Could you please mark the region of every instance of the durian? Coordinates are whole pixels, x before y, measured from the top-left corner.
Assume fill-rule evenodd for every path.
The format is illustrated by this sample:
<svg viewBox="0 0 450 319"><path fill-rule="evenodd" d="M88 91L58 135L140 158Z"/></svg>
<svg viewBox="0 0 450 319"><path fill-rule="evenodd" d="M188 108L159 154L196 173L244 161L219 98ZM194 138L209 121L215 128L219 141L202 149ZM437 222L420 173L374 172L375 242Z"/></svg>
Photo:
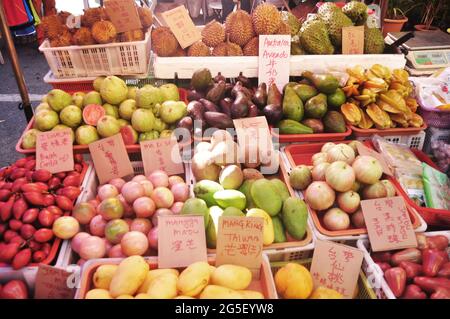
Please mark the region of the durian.
<svg viewBox="0 0 450 319"><path fill-rule="evenodd" d="M280 26L276 33L276 34L285 35L291 35L291 29L289 25L283 21L280 24Z"/></svg>
<svg viewBox="0 0 450 319"><path fill-rule="evenodd" d="M234 43L228 41L220 44L215 47L214 48L212 54L214 56L243 56L243 52L240 46Z"/></svg>
<svg viewBox="0 0 450 319"><path fill-rule="evenodd" d="M365 28L364 39L364 53L367 54L381 54L384 52L385 44L383 35L380 29L376 28Z"/></svg>
<svg viewBox="0 0 450 319"><path fill-rule="evenodd" d="M334 48L331 42L324 22L320 20L307 20L302 26L299 33L300 37L300 41L302 48L306 50L310 54L334 54Z"/></svg>
<svg viewBox="0 0 450 319"><path fill-rule="evenodd" d="M44 36L50 39L53 39L58 38L64 28L63 23L62 25L61 21L57 15L50 15L42 18L42 21L39 27L42 29Z"/></svg>
<svg viewBox="0 0 450 319"><path fill-rule="evenodd" d="M152 32L151 36L152 46L157 55L163 57L168 57L173 55L176 51L179 45L175 37L171 31L168 27L156 27Z"/></svg>
<svg viewBox="0 0 450 319"><path fill-rule="evenodd" d="M118 37L119 42L129 42L140 41L144 40L145 36L143 30L141 29L134 29L136 30L132 30L124 32L119 34Z"/></svg>
<svg viewBox="0 0 450 319"><path fill-rule="evenodd" d="M77 30L73 36L73 43L76 45L92 45L96 43L89 28L85 27L82 27L78 29Z"/></svg>
<svg viewBox="0 0 450 319"><path fill-rule="evenodd" d="M222 24L214 20L210 22L203 28L203 29L201 33L203 43L210 47L214 47L219 44L225 41L225 29L222 25Z"/></svg>
<svg viewBox="0 0 450 319"><path fill-rule="evenodd" d="M98 21L94 23L91 30L93 38L99 43L101 44L105 44L115 42L117 34L116 28L112 22L105 20L103 21Z"/></svg>
<svg viewBox="0 0 450 319"><path fill-rule="evenodd" d="M81 22L82 26L89 27L89 28L93 26L95 22L103 20L109 20L109 18L107 14L105 9L101 7L98 8L92 8L86 9L85 8L84 13L81 17Z"/></svg>
<svg viewBox="0 0 450 319"><path fill-rule="evenodd" d="M367 11L368 9L367 5L362 2L358 1L350 1L352 2L348 2L342 9L342 12L348 16L353 22L356 25L363 25L367 22L368 15Z"/></svg>
<svg viewBox="0 0 450 319"><path fill-rule="evenodd" d="M146 29L150 27L152 25L153 21L153 17L152 13L150 9L146 7L138 7L138 12L141 24L144 29Z"/></svg>
<svg viewBox="0 0 450 319"><path fill-rule="evenodd" d="M181 46L178 46L175 52L172 56L177 57L183 57L187 55L186 52L186 50L182 49Z"/></svg>
<svg viewBox="0 0 450 319"><path fill-rule="evenodd" d="M257 37L252 38L244 47L243 50L243 54L246 56L258 56L259 54L259 37L255 36Z"/></svg>
<svg viewBox="0 0 450 319"><path fill-rule="evenodd" d="M57 15L61 23L65 25L68 17L72 14L71 13L66 11L62 11L57 14Z"/></svg>
<svg viewBox="0 0 450 319"><path fill-rule="evenodd" d="M255 34L253 27L252 20L251 16L247 12L243 10L238 10L229 14L226 20L225 25L226 32L229 36L230 41L239 45L244 46Z"/></svg>
<svg viewBox="0 0 450 319"><path fill-rule="evenodd" d="M187 55L190 56L209 56L211 55L209 47L204 43L201 41L197 41L197 42L193 44L188 48Z"/></svg>
<svg viewBox="0 0 450 319"><path fill-rule="evenodd" d="M56 38L50 40L50 46L53 47L63 47L72 45L72 37L71 33L65 30Z"/></svg>
<svg viewBox="0 0 450 319"><path fill-rule="evenodd" d="M256 8L253 12L252 17L253 27L257 35L264 34L274 34L279 29L281 21L281 17L280 13L277 8L274 4L262 3L256 7Z"/></svg>

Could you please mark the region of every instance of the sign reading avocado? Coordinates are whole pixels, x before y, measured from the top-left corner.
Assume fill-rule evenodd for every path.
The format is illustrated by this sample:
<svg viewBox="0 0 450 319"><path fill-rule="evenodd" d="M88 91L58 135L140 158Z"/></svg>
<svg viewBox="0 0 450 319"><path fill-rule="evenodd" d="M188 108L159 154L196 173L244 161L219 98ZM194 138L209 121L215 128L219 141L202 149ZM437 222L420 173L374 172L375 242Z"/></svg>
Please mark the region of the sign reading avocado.
<svg viewBox="0 0 450 319"><path fill-rule="evenodd" d="M116 28L118 33L120 33L138 29L141 29L142 27L137 9L134 0L107 0L104 4L107 13L112 22Z"/></svg>
<svg viewBox="0 0 450 319"><path fill-rule="evenodd" d="M195 262L202 261L207 261L204 216L192 215L170 215L158 217L158 264L159 268L171 268L186 267Z"/></svg>
<svg viewBox="0 0 450 319"><path fill-rule="evenodd" d="M143 163L145 175L147 175L156 170L163 170L169 175L175 175L184 173L183 163L180 154L180 150L175 136L172 136L168 138L162 138L154 140L144 141L140 142Z"/></svg>
<svg viewBox="0 0 450 319"><path fill-rule="evenodd" d="M171 10L166 11L162 13L162 16L167 25L173 33L180 45L183 49L202 39L201 33L197 27L195 26L184 5L182 5Z"/></svg>
<svg viewBox="0 0 450 319"><path fill-rule="evenodd" d="M342 27L342 54L364 54L364 26L350 26L348 27Z"/></svg>
<svg viewBox="0 0 450 319"><path fill-rule="evenodd" d="M72 139L73 135L73 131L69 128L66 129L39 133L37 136L36 145L36 169L45 169L52 173L56 173L74 170L73 147Z"/></svg>

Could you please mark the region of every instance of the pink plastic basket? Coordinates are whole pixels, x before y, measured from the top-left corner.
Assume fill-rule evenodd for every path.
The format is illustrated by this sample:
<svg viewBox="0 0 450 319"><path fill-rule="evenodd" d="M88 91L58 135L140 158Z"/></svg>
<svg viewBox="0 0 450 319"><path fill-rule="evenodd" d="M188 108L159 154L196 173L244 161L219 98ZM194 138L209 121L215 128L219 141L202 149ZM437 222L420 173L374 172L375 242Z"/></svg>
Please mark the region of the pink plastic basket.
<svg viewBox="0 0 450 319"><path fill-rule="evenodd" d="M433 127L444 129L450 128L450 112L440 112L428 111L421 108L420 113L427 125Z"/></svg>

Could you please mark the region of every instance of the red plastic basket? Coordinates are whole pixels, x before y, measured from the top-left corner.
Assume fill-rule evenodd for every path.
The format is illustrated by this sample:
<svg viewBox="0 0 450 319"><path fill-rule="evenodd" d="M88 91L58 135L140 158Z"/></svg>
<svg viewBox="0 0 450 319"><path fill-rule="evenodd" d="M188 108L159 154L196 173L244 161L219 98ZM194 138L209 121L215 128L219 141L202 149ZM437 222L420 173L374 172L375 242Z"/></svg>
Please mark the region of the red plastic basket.
<svg viewBox="0 0 450 319"><path fill-rule="evenodd" d="M380 136L401 135L414 135L419 133L427 128L427 124L425 122L421 127L417 128L416 127L400 128L394 128L381 130L379 129L363 129L350 125L351 130L353 131L353 135L357 138L362 137L370 137L376 134Z"/></svg>
<svg viewBox="0 0 450 319"><path fill-rule="evenodd" d="M278 134L274 131L272 126L270 126L272 136L278 138L279 143L284 143L307 142L320 142L339 141L343 141L347 137L351 135L352 131L348 126L347 131L343 133L326 133L304 134Z"/></svg>

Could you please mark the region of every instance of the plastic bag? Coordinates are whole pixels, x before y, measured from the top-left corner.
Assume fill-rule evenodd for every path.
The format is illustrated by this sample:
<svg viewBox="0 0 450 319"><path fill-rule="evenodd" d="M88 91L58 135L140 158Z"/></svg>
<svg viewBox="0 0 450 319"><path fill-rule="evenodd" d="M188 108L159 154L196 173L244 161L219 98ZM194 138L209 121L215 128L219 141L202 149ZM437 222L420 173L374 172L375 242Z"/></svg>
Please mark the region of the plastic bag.
<svg viewBox="0 0 450 319"><path fill-rule="evenodd" d="M422 163L423 171L423 180L426 206L430 208L449 210L450 208L450 194L449 179L447 175L433 168L425 163Z"/></svg>
<svg viewBox="0 0 450 319"><path fill-rule="evenodd" d="M427 111L444 112L450 112L450 67L439 71L429 77L410 77L410 80L414 83L416 96L419 103L422 108Z"/></svg>

